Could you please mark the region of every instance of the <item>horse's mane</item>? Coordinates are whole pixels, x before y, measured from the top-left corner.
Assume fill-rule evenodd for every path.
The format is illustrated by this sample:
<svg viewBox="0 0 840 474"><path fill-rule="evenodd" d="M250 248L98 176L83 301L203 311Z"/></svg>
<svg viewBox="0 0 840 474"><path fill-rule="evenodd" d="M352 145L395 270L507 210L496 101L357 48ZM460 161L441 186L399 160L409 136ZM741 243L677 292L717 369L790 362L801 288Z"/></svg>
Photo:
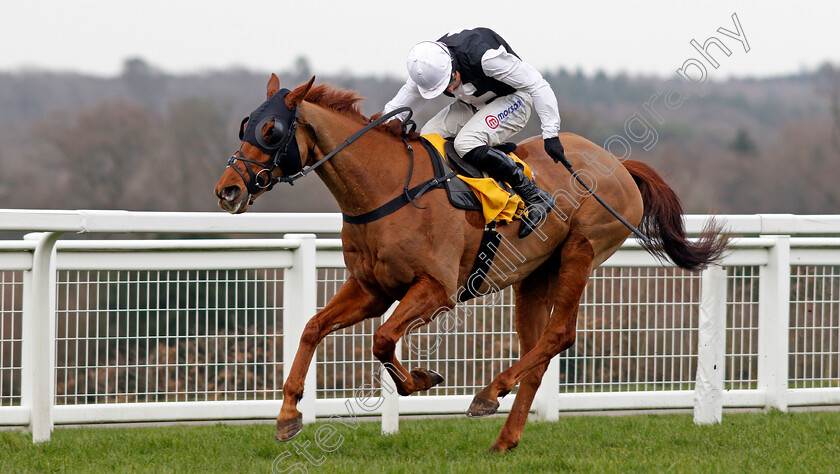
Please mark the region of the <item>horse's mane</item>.
<svg viewBox="0 0 840 474"><path fill-rule="evenodd" d="M303 100L328 108L354 120L364 126L382 114L378 113L369 118L364 116L360 111L357 104L363 100L356 92L343 90L326 83L312 86ZM392 120L378 126L377 128L398 137L402 137L402 130L401 123L397 120ZM412 133L406 137L410 139L415 139L420 135L416 133Z"/></svg>

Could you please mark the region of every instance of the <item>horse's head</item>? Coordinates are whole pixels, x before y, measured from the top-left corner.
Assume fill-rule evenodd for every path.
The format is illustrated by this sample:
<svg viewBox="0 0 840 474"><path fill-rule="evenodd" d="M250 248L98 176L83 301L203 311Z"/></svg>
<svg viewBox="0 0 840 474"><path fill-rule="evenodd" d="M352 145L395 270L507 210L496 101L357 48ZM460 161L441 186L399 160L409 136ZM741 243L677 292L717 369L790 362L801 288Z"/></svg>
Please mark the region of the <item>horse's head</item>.
<svg viewBox="0 0 840 474"><path fill-rule="evenodd" d="M240 147L228 161L228 165L215 187L215 193L219 200L219 207L231 213L241 213L246 211L248 207L259 195L272 188L274 184L300 172L307 158L308 143L306 133L299 129L299 106L314 82L314 77L307 83L292 91L280 88L279 79L273 73L267 85L267 100L242 121L239 131Z"/></svg>

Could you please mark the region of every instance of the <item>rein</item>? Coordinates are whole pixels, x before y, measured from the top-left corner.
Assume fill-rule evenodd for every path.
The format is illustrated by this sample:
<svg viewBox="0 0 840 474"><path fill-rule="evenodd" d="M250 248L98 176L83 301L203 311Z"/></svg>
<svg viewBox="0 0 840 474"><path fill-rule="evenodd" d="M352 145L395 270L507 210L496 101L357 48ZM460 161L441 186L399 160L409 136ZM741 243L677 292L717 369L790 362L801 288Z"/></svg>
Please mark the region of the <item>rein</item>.
<svg viewBox="0 0 840 474"><path fill-rule="evenodd" d="M357 216L343 215L344 222L359 224L372 222L392 213L409 203L419 209L425 209L413 202L426 192L443 186L445 182L454 177L457 173L453 172L441 177L435 177L410 189L409 185L413 174L414 162L413 148L404 137L416 129L416 124L410 119L414 112L408 107L403 107L390 111L367 124L344 141L336 148L315 163L304 168L289 176L272 177L273 171L278 167L282 168L289 144L293 143L293 137L298 124L307 126L317 138L317 134L311 124L299 119L299 106L295 108L293 118L288 125L288 134L284 137L283 144L274 155L270 163L262 163L242 156L241 148L228 161L228 166L232 166L243 180L250 194L255 194L262 190L271 190L276 183L288 183L294 186L294 182L312 172L369 131L399 114L407 112L408 115L402 124L402 140L410 154L409 170L402 194L376 209ZM237 161L241 161L259 166L260 170L255 173L247 166L248 178L237 168L233 164Z"/></svg>
<svg viewBox="0 0 840 474"><path fill-rule="evenodd" d="M404 112L408 112L408 116L403 123L403 132L405 135L408 125L414 126L414 122L410 120L414 112L408 107L401 107L379 117L366 125L348 138L334 150L312 165L302 170L296 174L288 177L272 178L278 182L287 182L292 186L297 179L302 178L323 164L349 145L366 133L377 126ZM307 126L315 133L310 123L306 123Z"/></svg>
<svg viewBox="0 0 840 474"><path fill-rule="evenodd" d="M234 171L241 177L249 193L253 195L265 189L269 191L278 183L288 183L293 186L298 179L302 178L313 171L370 130L379 125L404 112L408 112L408 116L403 123L403 135L410 125L414 131L414 122L410 120L413 113L410 107L403 107L393 110L370 122L352 135L334 150L307 168L301 168L299 163L296 167L298 171L289 176L273 177L274 170L278 168L284 168L283 160L286 158L289 145L295 142L294 137L298 124L307 126L317 138L318 135L311 124L300 120L300 105L295 110L291 121L287 125L288 131L281 145L268 164L244 157L241 148L228 159L228 167L233 166ZM242 161L259 166L260 170L254 173L249 166L244 166L248 173L248 178L232 164L238 161ZM403 137L403 141L412 155L412 165L414 161L411 148ZM247 118L241 122L245 124ZM264 173L265 177L259 179Z"/></svg>
<svg viewBox="0 0 840 474"><path fill-rule="evenodd" d="M414 122L410 120L413 113L409 107L402 107L383 115L369 123L352 135L336 148L314 164L302 169L290 176L272 177L273 172L277 167L281 167L280 163L286 155L286 147L285 147L274 156L269 165L242 156L241 149L229 159L228 166L232 166L235 161L242 161L260 166L260 170L255 173L252 172L250 167L246 166L249 175L248 179L236 166L234 169L244 181L249 192L253 195L263 189L271 190L276 183L284 182L293 185L296 180L302 178L322 165L338 153L370 130L396 116L405 112L409 114L403 124L403 131L404 135L408 126L414 126ZM293 137L298 124L305 125L317 136L317 134L311 124L299 120L299 106L294 109L294 117L289 127L289 136ZM260 177L264 172L267 178L260 182ZM406 143L412 156L413 164L413 155L411 147ZM284 144L287 146L292 142L291 138Z"/></svg>

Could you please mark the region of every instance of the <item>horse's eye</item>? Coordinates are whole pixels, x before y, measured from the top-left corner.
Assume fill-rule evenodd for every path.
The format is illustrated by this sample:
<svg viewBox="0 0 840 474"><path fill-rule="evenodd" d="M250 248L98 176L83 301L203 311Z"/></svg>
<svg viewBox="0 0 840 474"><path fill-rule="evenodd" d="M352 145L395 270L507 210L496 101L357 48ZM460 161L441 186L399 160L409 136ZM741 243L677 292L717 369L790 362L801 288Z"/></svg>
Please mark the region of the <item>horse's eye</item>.
<svg viewBox="0 0 840 474"><path fill-rule="evenodd" d="M273 127L269 127L266 132L266 136L265 141L270 146L278 146L282 142L285 137L286 133L286 128L285 124L278 120L275 120Z"/></svg>

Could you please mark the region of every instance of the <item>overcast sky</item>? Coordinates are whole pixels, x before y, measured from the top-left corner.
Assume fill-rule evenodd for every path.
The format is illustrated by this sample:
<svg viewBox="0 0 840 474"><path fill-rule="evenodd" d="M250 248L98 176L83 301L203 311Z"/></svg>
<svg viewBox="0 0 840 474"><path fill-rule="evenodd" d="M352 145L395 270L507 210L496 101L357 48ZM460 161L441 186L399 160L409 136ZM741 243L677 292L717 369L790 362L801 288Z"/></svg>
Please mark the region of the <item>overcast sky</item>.
<svg viewBox="0 0 840 474"><path fill-rule="evenodd" d="M692 38L702 44L712 35L720 39L733 53L728 57L713 45L709 50L720 66L709 70L709 78L779 75L815 68L824 61L840 62L840 32L836 0L701 1L665 0L615 1L588 0L571 2L519 0L377 1L155 0L120 1L69 0L1 0L2 22L0 29L0 70L40 69L83 72L106 76L118 74L126 57L140 57L166 72L181 73L237 66L259 71L286 70L302 55L307 58L314 73L331 74L343 72L365 75L405 77L405 55L415 42L437 38L449 30L485 25L499 32L523 59L543 71L564 67L570 70L621 72L670 76L686 61L701 56L689 43ZM732 14L736 13L750 49L747 53L743 44L716 31L721 27L736 32Z"/></svg>

